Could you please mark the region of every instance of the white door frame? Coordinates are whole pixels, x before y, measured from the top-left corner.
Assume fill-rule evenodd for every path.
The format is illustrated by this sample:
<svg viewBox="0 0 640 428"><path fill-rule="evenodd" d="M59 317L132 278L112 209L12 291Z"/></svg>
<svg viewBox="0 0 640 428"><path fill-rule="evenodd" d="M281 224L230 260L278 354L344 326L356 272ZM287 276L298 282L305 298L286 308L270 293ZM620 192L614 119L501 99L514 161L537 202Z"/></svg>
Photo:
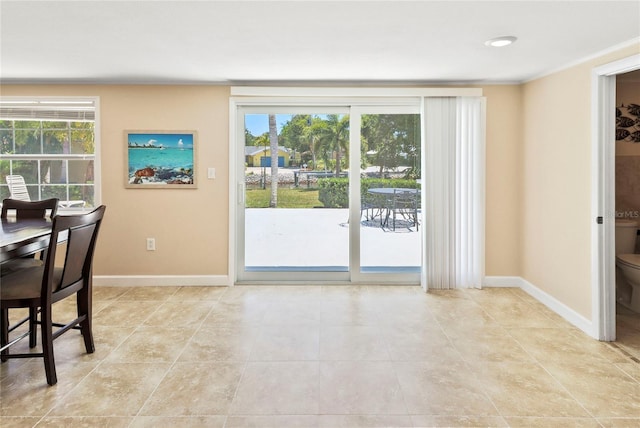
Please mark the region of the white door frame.
<svg viewBox="0 0 640 428"><path fill-rule="evenodd" d="M640 55L635 55L630 57L595 68L592 75L592 241L592 315L593 325L592 336L602 341L612 341L616 339L615 260L615 121L616 75L640 69Z"/></svg>

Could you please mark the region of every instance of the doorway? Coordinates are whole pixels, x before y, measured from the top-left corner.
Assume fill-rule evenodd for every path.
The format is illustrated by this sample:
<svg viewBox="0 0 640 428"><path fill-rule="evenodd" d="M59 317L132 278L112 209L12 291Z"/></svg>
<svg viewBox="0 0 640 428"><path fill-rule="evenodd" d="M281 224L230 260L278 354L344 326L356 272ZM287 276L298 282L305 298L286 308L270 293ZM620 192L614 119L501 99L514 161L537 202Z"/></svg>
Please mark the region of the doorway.
<svg viewBox="0 0 640 428"><path fill-rule="evenodd" d="M616 75L640 70L640 55L636 55L596 68L593 73L592 95L594 116L593 127L592 181L593 197L592 213L593 217L592 230L592 259L594 268L592 278L593 336L604 341L616 341L616 305L615 272L615 147L611 142L615 140Z"/></svg>
<svg viewBox="0 0 640 428"><path fill-rule="evenodd" d="M418 97L399 104L376 105L281 105L239 106L237 110L236 167L237 187L235 269L237 282L310 281L404 283L419 284L421 270L420 197L421 169L421 124Z"/></svg>

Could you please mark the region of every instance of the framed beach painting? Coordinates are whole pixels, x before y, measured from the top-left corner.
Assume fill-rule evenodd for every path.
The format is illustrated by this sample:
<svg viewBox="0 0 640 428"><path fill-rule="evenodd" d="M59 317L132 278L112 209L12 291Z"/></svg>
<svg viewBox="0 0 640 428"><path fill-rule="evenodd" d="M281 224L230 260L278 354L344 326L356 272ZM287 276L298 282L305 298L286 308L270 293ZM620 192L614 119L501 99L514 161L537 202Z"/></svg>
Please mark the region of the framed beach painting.
<svg viewBox="0 0 640 428"><path fill-rule="evenodd" d="M196 188L196 177L195 170L197 135L195 131L125 131L127 159L127 174L125 188L154 188L159 189L172 188L177 189Z"/></svg>

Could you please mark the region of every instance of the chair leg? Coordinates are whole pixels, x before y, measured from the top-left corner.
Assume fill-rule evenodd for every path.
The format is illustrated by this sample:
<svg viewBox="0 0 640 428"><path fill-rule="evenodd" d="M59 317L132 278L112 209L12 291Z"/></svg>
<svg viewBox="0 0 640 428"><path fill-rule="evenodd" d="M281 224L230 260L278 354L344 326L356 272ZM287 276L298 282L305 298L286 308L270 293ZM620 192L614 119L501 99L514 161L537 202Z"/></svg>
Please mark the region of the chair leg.
<svg viewBox="0 0 640 428"><path fill-rule="evenodd" d="M43 307L41 311L41 328L42 344L45 370L47 382L50 385L54 385L57 383L57 379L53 347L53 332L51 308L50 306L48 307Z"/></svg>
<svg viewBox="0 0 640 428"><path fill-rule="evenodd" d="M29 329L30 333L29 338L29 348L35 348L37 343L37 319L38 309L33 307L29 308Z"/></svg>
<svg viewBox="0 0 640 428"><path fill-rule="evenodd" d="M8 309L4 308L0 312L0 346L6 345L9 341L8 332L9 326ZM0 361L4 362L9 359L5 356L9 353L8 349L1 351Z"/></svg>
<svg viewBox="0 0 640 428"><path fill-rule="evenodd" d="M92 311L91 286L87 287L83 287L77 294L77 305L78 317L85 316L85 319L80 323L81 331L84 340L86 351L89 354L95 351L92 332Z"/></svg>

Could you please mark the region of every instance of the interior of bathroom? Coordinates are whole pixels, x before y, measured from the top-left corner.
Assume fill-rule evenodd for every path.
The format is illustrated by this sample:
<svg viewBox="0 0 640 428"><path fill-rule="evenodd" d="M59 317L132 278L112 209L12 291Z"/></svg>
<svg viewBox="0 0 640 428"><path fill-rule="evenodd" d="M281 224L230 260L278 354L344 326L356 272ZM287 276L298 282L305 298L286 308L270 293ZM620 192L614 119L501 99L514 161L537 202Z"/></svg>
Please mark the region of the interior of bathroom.
<svg viewBox="0 0 640 428"><path fill-rule="evenodd" d="M616 192L615 196L616 214L616 332L618 342L634 357L640 361L640 70L616 76L616 141L615 180Z"/></svg>

